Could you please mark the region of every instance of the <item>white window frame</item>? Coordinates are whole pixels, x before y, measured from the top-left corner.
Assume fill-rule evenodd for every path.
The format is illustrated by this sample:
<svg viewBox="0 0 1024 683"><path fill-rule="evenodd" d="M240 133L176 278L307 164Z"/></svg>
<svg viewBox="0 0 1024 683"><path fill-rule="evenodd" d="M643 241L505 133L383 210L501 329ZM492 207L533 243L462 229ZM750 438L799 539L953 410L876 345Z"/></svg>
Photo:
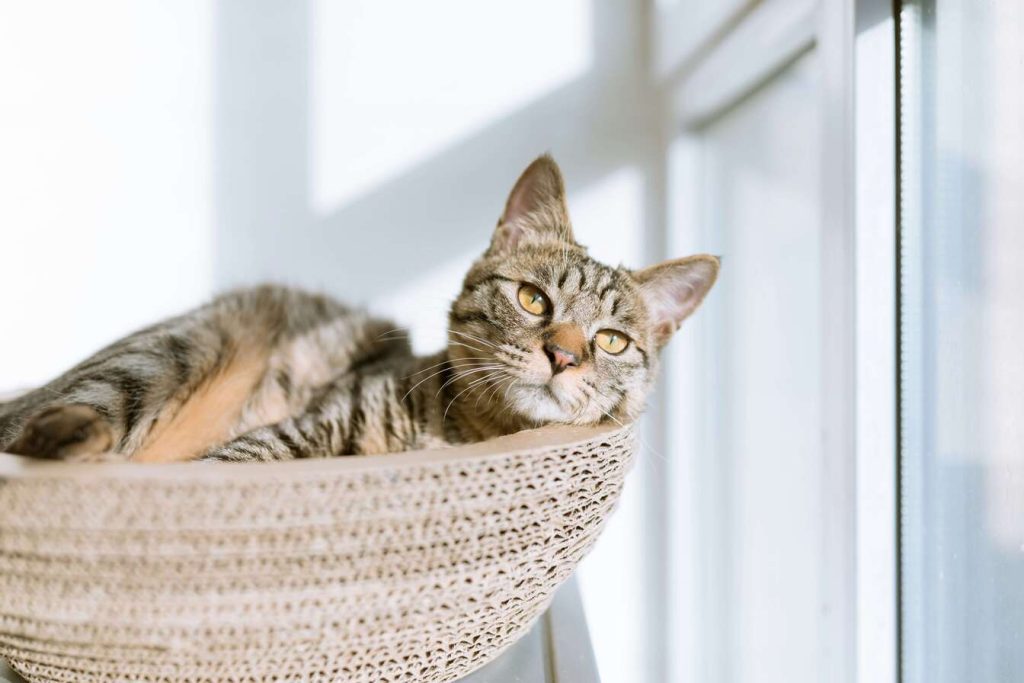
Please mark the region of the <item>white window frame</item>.
<svg viewBox="0 0 1024 683"><path fill-rule="evenodd" d="M898 605L896 213L897 179L895 23L892 4L886 0L766 0L744 4L711 29L705 41L688 36L688 45L710 45L696 54L688 51L681 75L664 87L668 121L662 146L683 145L682 166L666 173L684 180L697 169L685 161L689 132L722 113L813 47L822 69L822 279L823 367L823 472L820 489L828 515L823 521L824 594L822 608L825 649L821 679L841 683L897 683L899 670ZM684 623L662 630L665 640L657 650L667 654L662 670L681 674L679 663L693 657L694 640ZM687 582L685 559L672 549L677 531L654 519L673 560L674 582ZM651 509L669 509L673 487L685 485L691 475L684 471L659 492L670 499ZM659 424L666 440L686 430L661 413ZM684 620L691 607L682 596L669 609ZM669 217L663 242L677 251L682 246L672 235ZM670 38L665 27L653 32L659 42ZM696 195L696 176L693 188L682 187L683 195ZM676 404L676 416L695 412ZM670 75L672 70L659 62L659 70Z"/></svg>

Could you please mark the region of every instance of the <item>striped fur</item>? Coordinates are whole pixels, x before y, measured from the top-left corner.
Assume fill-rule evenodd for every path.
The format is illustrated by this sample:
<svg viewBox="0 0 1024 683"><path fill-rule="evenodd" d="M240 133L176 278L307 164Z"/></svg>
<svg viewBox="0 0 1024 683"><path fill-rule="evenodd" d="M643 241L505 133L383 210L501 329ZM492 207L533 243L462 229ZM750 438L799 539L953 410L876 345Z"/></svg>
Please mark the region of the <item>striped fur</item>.
<svg viewBox="0 0 1024 683"><path fill-rule="evenodd" d="M637 271L596 263L573 238L560 171L547 155L534 162L516 183L488 250L471 268L449 313L449 343L445 350L430 357L415 357L394 325L322 296L282 287L265 286L227 294L192 312L138 332L106 348L41 388L0 407L0 450L34 456L85 460L120 459L144 462L188 459L258 461L391 452L475 441L549 423L591 424L632 420L640 413L656 373L658 351L707 293L717 276L718 259L700 255ZM541 314L529 313L517 298L524 284L542 292L549 307ZM630 340L622 353L610 354L595 343L598 330L614 330Z"/></svg>

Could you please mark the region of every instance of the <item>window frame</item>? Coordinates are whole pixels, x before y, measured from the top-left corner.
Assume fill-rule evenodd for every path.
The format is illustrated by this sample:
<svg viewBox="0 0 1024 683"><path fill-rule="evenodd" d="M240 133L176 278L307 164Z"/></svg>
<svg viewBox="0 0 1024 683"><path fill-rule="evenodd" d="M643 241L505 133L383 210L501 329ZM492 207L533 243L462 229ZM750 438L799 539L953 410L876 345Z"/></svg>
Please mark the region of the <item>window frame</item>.
<svg viewBox="0 0 1024 683"><path fill-rule="evenodd" d="M829 513L823 521L824 588L822 610L825 647L822 680L852 683L896 683L899 671L897 365L897 96L896 25L892 4L886 0L766 0L746 5L725 30L707 36L706 47L690 57L682 76L665 84L666 120L663 147L684 146L682 168L667 169L666 175L684 179L679 211L687 211L686 195L695 196L699 179L696 167L699 127L715 119L809 50L815 49L822 68L822 279L823 366L823 472L820 489ZM681 673L678 660L690 659L695 642L685 623L668 628L660 650L671 654L664 670ZM697 236L672 236L673 206L668 207L663 241L676 251ZM675 559L682 558L671 524L656 524ZM693 476L684 471L659 493L674 498L670 489ZM675 616L689 608L685 596L676 598L671 609ZM667 442L673 429L665 415L659 424ZM688 579L688 570L675 566L676 579ZM687 414L685 396L675 413ZM679 358L668 369L678 375ZM655 31L656 40L665 40L664 31Z"/></svg>

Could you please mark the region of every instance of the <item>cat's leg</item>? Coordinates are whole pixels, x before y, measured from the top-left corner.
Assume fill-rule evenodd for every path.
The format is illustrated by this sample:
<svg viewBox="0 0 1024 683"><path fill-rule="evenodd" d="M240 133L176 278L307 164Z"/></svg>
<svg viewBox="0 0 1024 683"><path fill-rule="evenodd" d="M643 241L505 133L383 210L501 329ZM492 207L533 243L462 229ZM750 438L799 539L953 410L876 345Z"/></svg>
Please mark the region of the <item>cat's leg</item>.
<svg viewBox="0 0 1024 683"><path fill-rule="evenodd" d="M48 384L0 406L0 451L42 458L107 459L127 459L144 440L171 399L197 386L230 355L231 339L216 328L203 308L195 312L143 330L110 345Z"/></svg>
<svg viewBox="0 0 1024 683"><path fill-rule="evenodd" d="M291 415L265 425L252 428L221 444L212 447L196 459L205 461L254 462L315 458L405 450L414 428L414 421L401 397L407 387L400 389L393 372L411 359L411 350L405 339L387 339L393 324L359 315L353 320L343 321L345 326L319 328L316 338L297 336L296 344L283 346L280 354L272 359L265 385L253 393L253 405L246 408L242 415L266 413L258 409L268 395L280 390L280 376L289 378L290 400L303 399L301 404L290 405ZM310 356L330 368L344 370L327 381L311 382L319 376L310 370ZM253 423L244 418L240 426Z"/></svg>
<svg viewBox="0 0 1024 683"><path fill-rule="evenodd" d="M164 405L182 387L199 382L214 364L211 354L197 349L185 330L168 323L133 335L101 351L52 382L0 407L0 451L42 458L82 459L115 453L126 459L152 426Z"/></svg>
<svg viewBox="0 0 1024 683"><path fill-rule="evenodd" d="M336 426L308 415L298 418L289 418L278 423L254 429L224 444L215 446L200 457L199 461L240 462L261 462L330 457L342 454L343 446L331 437L337 430Z"/></svg>
<svg viewBox="0 0 1024 683"><path fill-rule="evenodd" d="M322 388L301 414L247 432L225 443L213 447L197 459L204 461L243 462L261 462L313 458L322 458L361 453L362 440L369 419L366 402L374 400L368 395L372 390L371 386L377 384L357 375L345 375Z"/></svg>

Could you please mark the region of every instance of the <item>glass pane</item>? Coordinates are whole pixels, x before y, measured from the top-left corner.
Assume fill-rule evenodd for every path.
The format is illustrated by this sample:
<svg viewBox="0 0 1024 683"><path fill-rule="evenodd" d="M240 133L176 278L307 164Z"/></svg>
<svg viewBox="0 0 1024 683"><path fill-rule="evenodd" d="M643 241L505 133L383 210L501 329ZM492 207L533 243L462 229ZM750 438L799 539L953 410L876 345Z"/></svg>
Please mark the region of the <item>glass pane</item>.
<svg viewBox="0 0 1024 683"><path fill-rule="evenodd" d="M1024 3L1017 1L921 0L905 4L901 13L901 396L902 618L904 680L910 683L1024 680L1024 304Z"/></svg>
<svg viewBox="0 0 1024 683"><path fill-rule="evenodd" d="M676 153L690 158L699 191L678 201L691 219L679 221L677 232L690 232L695 224L701 237L692 247L673 247L678 254L701 249L724 255L721 279L699 315L687 323L689 333L704 349L676 366L673 387L696 396L677 396L672 412L680 417L672 441L681 450L667 458L671 464L686 463L690 473L674 480L672 497L686 505L674 517L673 542L688 544L679 550L673 575L691 584L689 603L682 596L675 610L691 623L676 626L690 642L674 666L671 681L808 681L819 680L818 635L821 618L821 425L820 174L821 152L818 57L811 51L750 96L699 131L694 140L677 144ZM676 191L690 195L686 177Z"/></svg>

